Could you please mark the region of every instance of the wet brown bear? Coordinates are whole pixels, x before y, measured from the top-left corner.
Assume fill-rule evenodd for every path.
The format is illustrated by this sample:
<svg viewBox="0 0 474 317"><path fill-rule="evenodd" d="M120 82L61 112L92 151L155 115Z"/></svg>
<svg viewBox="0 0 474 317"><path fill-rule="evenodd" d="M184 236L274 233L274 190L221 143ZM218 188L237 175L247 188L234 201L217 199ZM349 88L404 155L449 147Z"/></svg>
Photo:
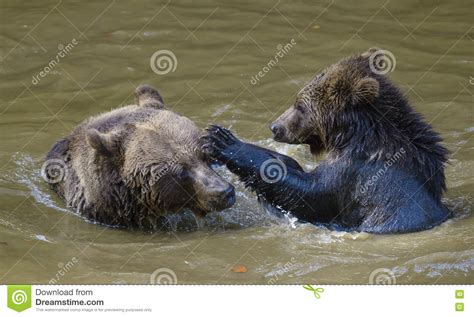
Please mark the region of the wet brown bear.
<svg viewBox="0 0 474 317"><path fill-rule="evenodd" d="M66 202L68 207L72 208L79 214L92 221L112 226L156 230L162 222L162 216L168 213L174 213L189 207L197 216L202 216L209 212L221 210L231 206L235 200L234 188L220 177L208 166L208 162L200 149L200 138L203 132L190 120L164 108L163 100L157 90L148 86L139 86L135 92L137 105L126 106L91 118L83 122L67 137L57 142L47 155L47 160L43 168L43 175L53 188Z"/></svg>
<svg viewBox="0 0 474 317"><path fill-rule="evenodd" d="M413 109L398 88L379 71L376 56L384 51L372 49L366 52L346 58L328 67L311 81L298 93L295 103L270 126L275 140L293 144L308 144L313 154L326 152L329 159L323 160L312 172L305 172L296 161L284 155L240 141L227 130L217 126L210 126L205 149L237 175L262 199L280 210L289 212L302 221L327 225L335 229L364 231L376 233L398 233L424 230L441 223L450 216L450 211L440 202L445 186L444 166L447 159L447 151L441 144L441 138Z"/></svg>

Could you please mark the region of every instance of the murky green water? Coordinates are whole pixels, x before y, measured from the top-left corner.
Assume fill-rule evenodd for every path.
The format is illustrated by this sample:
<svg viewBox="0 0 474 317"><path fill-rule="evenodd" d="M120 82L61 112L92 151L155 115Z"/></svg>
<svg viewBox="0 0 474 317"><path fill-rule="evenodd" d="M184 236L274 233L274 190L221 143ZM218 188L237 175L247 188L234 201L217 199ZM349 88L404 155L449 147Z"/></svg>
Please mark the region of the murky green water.
<svg viewBox="0 0 474 317"><path fill-rule="evenodd" d="M472 1L331 1L318 2L306 1L230 1L226 4L206 0L173 2L167 6L155 1L64 1L58 5L53 1L1 1L0 82L0 283L47 283L53 278L59 283L150 283L151 273L160 268L168 268L176 274L178 283L369 283L371 272L374 280L385 274L398 283L474 283L474 224L472 195L474 187L473 56ZM390 76L407 94L413 104L442 135L452 155L447 171L448 187L445 203L457 213L455 218L432 230L413 234L380 236L335 232L309 225L300 225L272 218L240 184L236 206L223 213L209 216L199 223L189 216L177 221L177 227L192 227L192 231L147 234L110 229L91 224L63 209L64 205L45 185L39 173L43 157L53 143L87 117L132 102L133 87L143 82L158 87L170 108L193 119L202 127L213 121L232 128L240 137L292 155L308 168L316 164L306 148L279 144L272 141L267 125L287 107L303 84L322 67L355 52L364 51L374 45L391 51L396 59L396 67ZM155 74L150 66L150 58L157 50L171 50L177 58L176 70L163 75ZM263 69L293 38L295 43L268 72ZM235 273L230 270L234 265L246 265L247 273ZM227 179L236 179L223 169Z"/></svg>

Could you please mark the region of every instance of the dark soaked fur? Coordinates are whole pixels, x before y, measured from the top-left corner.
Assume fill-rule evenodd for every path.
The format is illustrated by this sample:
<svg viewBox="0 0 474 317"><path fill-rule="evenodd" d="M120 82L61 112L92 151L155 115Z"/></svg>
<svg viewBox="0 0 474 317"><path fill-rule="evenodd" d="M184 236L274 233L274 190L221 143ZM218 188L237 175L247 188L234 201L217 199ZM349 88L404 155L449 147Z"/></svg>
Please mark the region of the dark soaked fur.
<svg viewBox="0 0 474 317"><path fill-rule="evenodd" d="M328 225L335 228L376 233L400 233L424 230L439 224L449 218L450 213L440 200L445 188L444 166L447 159L447 150L440 144L441 138L412 108L399 90L385 77L371 72L368 62L370 54L376 51L372 49L365 53L347 58L329 67L313 80L299 93L295 104L273 123L271 128L277 141L295 144L309 144L313 153L328 152L328 157L315 170L308 173L303 170L295 160L281 154L240 141L227 130L217 126L211 126L204 147L210 154L223 163L262 199L281 210L289 211L301 221ZM267 182L264 168L271 161L287 172L276 182Z"/></svg>
<svg viewBox="0 0 474 317"><path fill-rule="evenodd" d="M235 200L233 187L216 174L208 165L208 161L200 149L200 138L203 133L192 121L171 111L164 109L163 100L156 89L148 86L139 86L136 91L137 104L117 109L89 119L80 124L69 136L57 142L49 152L43 173L53 189L66 201L67 206L79 214L92 221L112 226L141 229L147 231L160 229L164 223L163 215L177 212L188 207L198 216L204 216L207 212L220 210L231 206ZM54 165L59 163L59 171Z"/></svg>

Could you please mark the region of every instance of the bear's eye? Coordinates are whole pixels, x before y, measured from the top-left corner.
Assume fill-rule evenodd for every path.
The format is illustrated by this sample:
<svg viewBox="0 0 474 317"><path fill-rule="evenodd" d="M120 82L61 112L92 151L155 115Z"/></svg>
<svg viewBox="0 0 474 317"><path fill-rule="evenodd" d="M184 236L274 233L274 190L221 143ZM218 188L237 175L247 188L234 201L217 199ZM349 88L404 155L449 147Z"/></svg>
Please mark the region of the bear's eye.
<svg viewBox="0 0 474 317"><path fill-rule="evenodd" d="M177 178L181 180L184 180L190 177L190 172L185 169L180 169L182 170L178 173Z"/></svg>
<svg viewBox="0 0 474 317"><path fill-rule="evenodd" d="M306 110L303 104L299 102L300 103L296 103L295 105L295 109L300 112L304 114Z"/></svg>

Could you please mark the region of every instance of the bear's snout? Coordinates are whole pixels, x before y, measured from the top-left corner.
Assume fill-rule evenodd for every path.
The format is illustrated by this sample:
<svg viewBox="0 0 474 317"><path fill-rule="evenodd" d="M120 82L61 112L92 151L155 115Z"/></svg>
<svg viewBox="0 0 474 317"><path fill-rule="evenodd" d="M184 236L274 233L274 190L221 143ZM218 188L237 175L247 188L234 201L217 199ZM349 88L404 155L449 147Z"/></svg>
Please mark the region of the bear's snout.
<svg viewBox="0 0 474 317"><path fill-rule="evenodd" d="M198 204L205 212L218 211L231 207L235 202L235 191L234 186L229 183L211 169L203 165L201 165L191 170L191 174L193 182L193 186L197 197Z"/></svg>
<svg viewBox="0 0 474 317"><path fill-rule="evenodd" d="M273 137L275 141L282 141L285 134L285 128L281 125L275 122L270 125L270 130L272 131Z"/></svg>
<svg viewBox="0 0 474 317"><path fill-rule="evenodd" d="M218 211L224 209L231 207L235 202L235 191L234 186L222 180L219 180L213 185L205 189L204 195L205 195L204 199L208 201L209 209Z"/></svg>
<svg viewBox="0 0 474 317"><path fill-rule="evenodd" d="M234 186L230 185L232 184L226 184L228 185L224 188L220 188L210 195L212 207L217 210L225 209L231 207L235 202L235 191Z"/></svg>
<svg viewBox="0 0 474 317"><path fill-rule="evenodd" d="M301 115L293 108L295 107L290 107L274 121L270 126L270 130L272 131L273 137L275 141L280 142L292 144L300 144L301 142L298 136L299 133L294 134L300 130L301 122Z"/></svg>

